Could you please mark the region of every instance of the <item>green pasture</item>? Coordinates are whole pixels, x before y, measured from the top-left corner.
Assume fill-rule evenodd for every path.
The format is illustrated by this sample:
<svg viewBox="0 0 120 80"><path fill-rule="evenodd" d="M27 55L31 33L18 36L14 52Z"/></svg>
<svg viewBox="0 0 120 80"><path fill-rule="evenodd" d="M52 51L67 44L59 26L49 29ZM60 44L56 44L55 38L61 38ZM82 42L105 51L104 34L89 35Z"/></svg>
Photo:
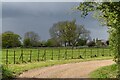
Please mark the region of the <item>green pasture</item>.
<svg viewBox="0 0 120 80"><path fill-rule="evenodd" d="M2 63L5 64L6 64L7 61L7 64L15 64L13 63L17 64L31 62L41 61L52 60L63 60L76 59L80 59L91 58L106 56L106 57L109 56L113 56L113 55L112 51L108 48L73 48L75 49L69 48L46 48L32 49L24 48L22 49L17 48L13 49L2 49Z"/></svg>
<svg viewBox="0 0 120 80"><path fill-rule="evenodd" d="M22 48L24 49L19 48L16 48L12 49L2 49L2 56L3 72L3 78L7 78L19 76L18 75L23 72L31 69L44 67L49 66L62 64L69 63L81 62L84 61L95 60L112 59L114 54L112 52L109 48L73 48L75 49L69 48L42 48L34 49ZM23 54L23 55L21 58L21 54ZM7 60L7 64L6 66L6 62Z"/></svg>

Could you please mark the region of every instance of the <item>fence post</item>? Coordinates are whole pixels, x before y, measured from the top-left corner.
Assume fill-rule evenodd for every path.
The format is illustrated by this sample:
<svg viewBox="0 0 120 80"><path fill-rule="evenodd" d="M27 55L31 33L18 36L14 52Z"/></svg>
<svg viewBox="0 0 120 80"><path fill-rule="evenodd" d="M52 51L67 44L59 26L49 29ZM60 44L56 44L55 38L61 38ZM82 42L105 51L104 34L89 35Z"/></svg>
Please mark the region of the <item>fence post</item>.
<svg viewBox="0 0 120 80"><path fill-rule="evenodd" d="M65 61L67 58L67 49L66 47L65 54Z"/></svg>
<svg viewBox="0 0 120 80"><path fill-rule="evenodd" d="M6 63L8 66L8 50L6 50Z"/></svg>
<svg viewBox="0 0 120 80"><path fill-rule="evenodd" d="M51 57L52 55L51 60L53 60L53 48L52 50L52 54Z"/></svg>
<svg viewBox="0 0 120 80"><path fill-rule="evenodd" d="M103 52L102 56L104 56L104 49L103 47Z"/></svg>
<svg viewBox="0 0 120 80"><path fill-rule="evenodd" d="M39 62L39 57L40 51L38 48L38 60Z"/></svg>
<svg viewBox="0 0 120 80"><path fill-rule="evenodd" d="M85 49L85 59L86 57L86 47Z"/></svg>
<svg viewBox="0 0 120 80"><path fill-rule="evenodd" d="M59 61L60 59L60 50L59 48L58 59Z"/></svg>
<svg viewBox="0 0 120 80"><path fill-rule="evenodd" d="M44 61L46 61L46 49L44 49L44 56L43 54L44 58Z"/></svg>
<svg viewBox="0 0 120 80"><path fill-rule="evenodd" d="M73 59L73 46L72 49L72 55L71 59Z"/></svg>
<svg viewBox="0 0 120 80"><path fill-rule="evenodd" d="M15 49L14 52L14 64L16 63L15 56L16 56L15 53Z"/></svg>
<svg viewBox="0 0 120 80"><path fill-rule="evenodd" d="M21 50L21 52L22 62L23 64L23 50Z"/></svg>
<svg viewBox="0 0 120 80"><path fill-rule="evenodd" d="M92 47L91 50L91 59L93 57L92 52Z"/></svg>

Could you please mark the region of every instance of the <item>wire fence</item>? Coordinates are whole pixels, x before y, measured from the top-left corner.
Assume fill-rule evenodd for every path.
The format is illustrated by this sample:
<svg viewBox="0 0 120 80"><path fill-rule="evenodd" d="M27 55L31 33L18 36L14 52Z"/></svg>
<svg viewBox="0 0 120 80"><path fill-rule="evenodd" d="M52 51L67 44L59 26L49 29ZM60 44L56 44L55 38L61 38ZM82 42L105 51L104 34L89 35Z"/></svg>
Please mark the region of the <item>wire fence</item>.
<svg viewBox="0 0 120 80"><path fill-rule="evenodd" d="M94 57L112 56L114 55L110 49L108 48L40 48L38 49L3 49L2 52L2 56L3 64L17 64L24 63L40 61L53 60L62 60L77 59L96 58Z"/></svg>

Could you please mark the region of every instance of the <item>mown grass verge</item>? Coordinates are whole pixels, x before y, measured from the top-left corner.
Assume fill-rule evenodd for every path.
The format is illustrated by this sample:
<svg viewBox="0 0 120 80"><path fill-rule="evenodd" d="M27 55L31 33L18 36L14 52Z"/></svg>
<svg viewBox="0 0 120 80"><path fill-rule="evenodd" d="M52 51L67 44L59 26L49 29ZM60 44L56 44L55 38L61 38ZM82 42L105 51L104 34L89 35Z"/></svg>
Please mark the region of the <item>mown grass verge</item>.
<svg viewBox="0 0 120 80"><path fill-rule="evenodd" d="M114 65L106 66L102 67L94 71L89 74L90 78L116 78L117 72L117 65L116 64L112 64Z"/></svg>
<svg viewBox="0 0 120 80"><path fill-rule="evenodd" d="M111 59L114 57L96 57L96 58L82 59L77 59L63 60L51 60L47 61L35 62L29 63L25 64L27 63L19 64L14 64L4 65L8 67L2 68L4 69L3 72L3 78L12 78L16 77L23 72L31 69L40 68L50 66L63 64L70 63L74 63L86 61L97 60L102 60Z"/></svg>

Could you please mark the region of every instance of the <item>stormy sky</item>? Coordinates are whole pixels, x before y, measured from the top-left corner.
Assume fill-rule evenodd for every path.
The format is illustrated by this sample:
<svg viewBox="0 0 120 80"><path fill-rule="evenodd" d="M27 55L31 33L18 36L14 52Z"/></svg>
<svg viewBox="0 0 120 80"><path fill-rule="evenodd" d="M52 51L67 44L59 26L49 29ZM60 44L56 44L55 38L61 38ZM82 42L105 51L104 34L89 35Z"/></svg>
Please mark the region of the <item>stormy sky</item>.
<svg viewBox="0 0 120 80"><path fill-rule="evenodd" d="M41 40L46 40L50 38L49 32L50 26L51 28L53 24L58 22L61 21L65 21L67 20L72 21L70 20L76 19L76 23L79 24L84 25L86 29L90 30L91 34L90 34L92 38L97 38L107 40L108 38L107 27L104 27L100 25L98 21L91 16L91 14L89 14L86 18L82 18L79 11L74 11L72 8L79 5L79 3L77 2L3 2L2 5L2 30L3 32L8 31L12 31L22 36L23 37L25 32L32 31L33 31L39 34Z"/></svg>

